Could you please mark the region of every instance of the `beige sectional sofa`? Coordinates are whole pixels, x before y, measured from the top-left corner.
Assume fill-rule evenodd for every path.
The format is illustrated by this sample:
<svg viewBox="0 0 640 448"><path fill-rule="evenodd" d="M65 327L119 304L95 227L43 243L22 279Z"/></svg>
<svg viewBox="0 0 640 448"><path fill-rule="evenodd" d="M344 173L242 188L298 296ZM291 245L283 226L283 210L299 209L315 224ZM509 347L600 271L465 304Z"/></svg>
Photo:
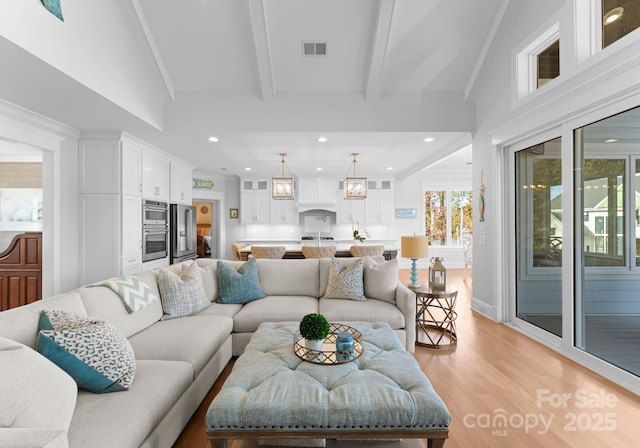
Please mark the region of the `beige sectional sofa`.
<svg viewBox="0 0 640 448"><path fill-rule="evenodd" d="M331 321L381 321L389 323L409 352L413 352L415 336L415 295L396 280L390 285L389 269L385 272L387 285L381 286L375 264L384 262L381 256L365 270L365 294L376 296L372 288L389 290L395 295L381 300L370 298L366 301L322 298L327 287L330 259L287 260L257 259L259 279L265 297L245 304L218 304L217 260L203 259L197 260L209 306L195 315L162 321L163 311L161 302L157 301L139 311L129 313L116 293L105 287L85 287L28 305L0 313L0 447L120 447L171 447L231 357L241 354L253 333L261 322L299 321L306 314L320 312ZM34 350L40 314L45 309L63 310L108 321L126 336L135 354L137 372L129 391L96 394L77 388L75 382L62 370ZM150 288L152 293L160 297L156 276L152 271L136 275ZM183 264L170 266L170 270L180 274ZM244 262L225 261L237 270ZM344 263L353 263L358 259L340 259Z"/></svg>

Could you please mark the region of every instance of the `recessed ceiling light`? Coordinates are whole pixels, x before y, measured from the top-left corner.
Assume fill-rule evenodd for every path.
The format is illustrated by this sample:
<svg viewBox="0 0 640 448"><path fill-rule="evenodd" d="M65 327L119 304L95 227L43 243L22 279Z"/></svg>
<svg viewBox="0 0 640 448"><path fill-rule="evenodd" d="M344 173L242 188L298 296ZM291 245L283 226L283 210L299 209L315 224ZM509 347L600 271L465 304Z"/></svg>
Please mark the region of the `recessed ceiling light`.
<svg viewBox="0 0 640 448"><path fill-rule="evenodd" d="M249 167L247 167L246 166L245 171L250 171L253 169Z"/></svg>
<svg viewBox="0 0 640 448"><path fill-rule="evenodd" d="M618 141L618 139L612 138L610 139L608 139L603 142L609 143L616 142Z"/></svg>
<svg viewBox="0 0 640 448"><path fill-rule="evenodd" d="M327 142L328 139L325 137L319 137L318 140L318 142L325 143L323 142Z"/></svg>
<svg viewBox="0 0 640 448"><path fill-rule="evenodd" d="M624 7L616 7L605 14L603 18L604 24L604 25L608 25L618 20L622 17L624 11Z"/></svg>
<svg viewBox="0 0 640 448"><path fill-rule="evenodd" d="M316 167L316 171L323 171L323 168L322 167L318 167L317 169Z"/></svg>
<svg viewBox="0 0 640 448"><path fill-rule="evenodd" d="M208 139L208 141L213 142L214 142L214 143L219 141L219 139L218 138L214 136L210 136Z"/></svg>
<svg viewBox="0 0 640 448"><path fill-rule="evenodd" d="M424 139L424 142L429 143L434 141L435 139L432 137L428 137Z"/></svg>
<svg viewBox="0 0 640 448"><path fill-rule="evenodd" d="M393 170L393 167L390 166L385 169L389 170Z"/></svg>

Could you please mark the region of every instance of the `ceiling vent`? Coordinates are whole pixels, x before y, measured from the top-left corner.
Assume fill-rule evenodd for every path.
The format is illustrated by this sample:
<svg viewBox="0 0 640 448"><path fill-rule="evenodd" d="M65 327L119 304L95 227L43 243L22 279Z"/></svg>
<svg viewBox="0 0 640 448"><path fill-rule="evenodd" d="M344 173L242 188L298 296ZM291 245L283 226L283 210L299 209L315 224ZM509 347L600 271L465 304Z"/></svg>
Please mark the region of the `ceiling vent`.
<svg viewBox="0 0 640 448"><path fill-rule="evenodd" d="M303 52L303 56L327 56L327 42L318 42L302 41Z"/></svg>

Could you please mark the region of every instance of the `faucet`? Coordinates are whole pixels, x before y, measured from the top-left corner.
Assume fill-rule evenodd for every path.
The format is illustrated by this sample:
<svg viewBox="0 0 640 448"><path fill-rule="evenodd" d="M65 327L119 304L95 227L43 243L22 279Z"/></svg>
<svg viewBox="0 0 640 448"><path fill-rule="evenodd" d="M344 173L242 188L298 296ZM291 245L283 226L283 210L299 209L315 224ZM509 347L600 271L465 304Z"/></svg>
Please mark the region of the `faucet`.
<svg viewBox="0 0 640 448"><path fill-rule="evenodd" d="M320 246L320 229L318 226L317 233L317 239L316 237L317 242L317 246Z"/></svg>

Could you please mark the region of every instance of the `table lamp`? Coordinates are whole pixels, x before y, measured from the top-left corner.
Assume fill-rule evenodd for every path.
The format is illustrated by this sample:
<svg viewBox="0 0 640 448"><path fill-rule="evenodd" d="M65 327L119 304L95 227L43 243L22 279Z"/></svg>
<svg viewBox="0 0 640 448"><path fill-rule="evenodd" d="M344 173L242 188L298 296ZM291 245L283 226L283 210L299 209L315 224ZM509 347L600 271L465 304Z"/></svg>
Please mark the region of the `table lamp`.
<svg viewBox="0 0 640 448"><path fill-rule="evenodd" d="M411 273L411 282L408 286L412 288L416 288L419 286L418 281L418 276L416 262L419 259L428 257L428 238L425 236L401 236L401 256L412 260Z"/></svg>

